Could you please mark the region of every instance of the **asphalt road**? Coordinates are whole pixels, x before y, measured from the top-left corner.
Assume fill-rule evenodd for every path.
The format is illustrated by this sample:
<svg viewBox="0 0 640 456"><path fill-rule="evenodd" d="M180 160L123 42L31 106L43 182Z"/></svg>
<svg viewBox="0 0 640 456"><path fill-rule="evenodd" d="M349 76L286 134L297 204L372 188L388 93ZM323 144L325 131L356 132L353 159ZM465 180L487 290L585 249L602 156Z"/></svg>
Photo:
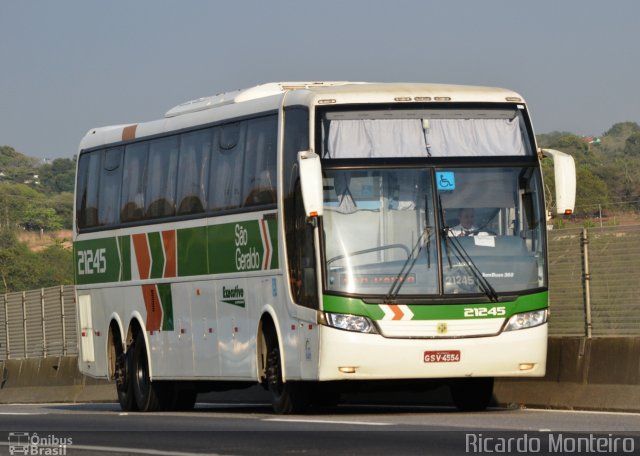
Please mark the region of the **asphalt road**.
<svg viewBox="0 0 640 456"><path fill-rule="evenodd" d="M447 407L342 406L305 415L279 416L271 414L269 407L261 404L198 404L195 411L187 413L157 413L153 414L123 413L116 404L44 404L40 405L0 405L0 454L32 454L77 455L168 455L183 456L197 454L236 455L446 455L499 453L516 454L640 454L640 414L536 410L528 409L493 409L480 413L461 413Z"/></svg>

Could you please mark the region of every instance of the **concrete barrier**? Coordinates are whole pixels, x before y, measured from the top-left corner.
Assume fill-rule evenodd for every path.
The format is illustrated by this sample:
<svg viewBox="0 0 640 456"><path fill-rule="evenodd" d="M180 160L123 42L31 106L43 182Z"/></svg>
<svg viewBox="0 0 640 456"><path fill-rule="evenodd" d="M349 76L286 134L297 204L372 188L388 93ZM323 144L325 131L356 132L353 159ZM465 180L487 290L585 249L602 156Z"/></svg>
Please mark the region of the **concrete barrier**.
<svg viewBox="0 0 640 456"><path fill-rule="evenodd" d="M549 338L547 372L545 377L540 379L497 379L494 391L495 403L501 406L624 411L640 412L640 337L600 338L589 339L583 338L555 337ZM51 402L93 402L116 401L115 384L86 377L79 373L75 356L54 358L13 360L0 362L0 403ZM348 402L450 405L451 401L447 388L440 388L434 391L375 394L352 394L345 396ZM199 397L201 401L264 403L269 401L269 395L260 387L256 386L248 389L204 394Z"/></svg>
<svg viewBox="0 0 640 456"><path fill-rule="evenodd" d="M77 357L67 357L32 358L0 361L0 403L81 402L95 402L112 401L117 398L114 384L86 377L80 373L77 367Z"/></svg>
<svg viewBox="0 0 640 456"><path fill-rule="evenodd" d="M581 337L558 337L549 339L546 377L539 379L498 379L493 393L498 404L550 408L625 411L640 412L640 337L604 337L589 339Z"/></svg>

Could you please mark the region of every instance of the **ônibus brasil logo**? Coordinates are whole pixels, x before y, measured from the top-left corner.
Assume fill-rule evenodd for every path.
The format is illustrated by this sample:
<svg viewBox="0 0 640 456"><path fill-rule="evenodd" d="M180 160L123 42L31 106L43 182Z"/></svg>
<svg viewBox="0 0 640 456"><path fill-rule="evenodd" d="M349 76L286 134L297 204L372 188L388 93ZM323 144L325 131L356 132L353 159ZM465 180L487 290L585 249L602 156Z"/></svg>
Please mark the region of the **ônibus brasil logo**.
<svg viewBox="0 0 640 456"><path fill-rule="evenodd" d="M62 438L52 435L41 436L36 433L31 434L27 432L10 432L8 436L9 446L9 451L10 455L38 455L63 456L67 454L67 447L73 445L72 438Z"/></svg>

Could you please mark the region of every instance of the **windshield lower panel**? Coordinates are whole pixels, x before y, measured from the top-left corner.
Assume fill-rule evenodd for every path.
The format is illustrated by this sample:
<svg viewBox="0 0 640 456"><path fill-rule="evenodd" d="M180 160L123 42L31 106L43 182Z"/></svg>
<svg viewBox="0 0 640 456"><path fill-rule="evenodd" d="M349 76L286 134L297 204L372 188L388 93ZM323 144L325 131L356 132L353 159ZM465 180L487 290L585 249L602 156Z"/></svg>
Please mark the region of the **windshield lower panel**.
<svg viewBox="0 0 640 456"><path fill-rule="evenodd" d="M420 296L471 295L484 294L491 298L496 293L516 293L545 287L544 220L539 172L535 167L497 167L487 168L356 169L344 170L325 169L323 227L325 255L325 287L327 292L353 294L390 300Z"/></svg>

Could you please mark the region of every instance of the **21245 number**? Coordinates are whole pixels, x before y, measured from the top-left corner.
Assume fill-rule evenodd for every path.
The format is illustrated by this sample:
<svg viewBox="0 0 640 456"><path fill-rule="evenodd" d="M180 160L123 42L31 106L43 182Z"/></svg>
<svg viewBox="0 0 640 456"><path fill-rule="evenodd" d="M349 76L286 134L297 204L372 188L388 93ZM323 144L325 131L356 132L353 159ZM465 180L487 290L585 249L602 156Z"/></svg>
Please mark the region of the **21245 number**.
<svg viewBox="0 0 640 456"><path fill-rule="evenodd" d="M498 307L486 308L481 307L477 308L464 308L464 318L475 317L493 317L493 316L497 317L506 315L506 307Z"/></svg>
<svg viewBox="0 0 640 456"><path fill-rule="evenodd" d="M96 250L78 250L78 275L84 275L101 274L105 273L107 268L106 255L106 248L100 248Z"/></svg>

